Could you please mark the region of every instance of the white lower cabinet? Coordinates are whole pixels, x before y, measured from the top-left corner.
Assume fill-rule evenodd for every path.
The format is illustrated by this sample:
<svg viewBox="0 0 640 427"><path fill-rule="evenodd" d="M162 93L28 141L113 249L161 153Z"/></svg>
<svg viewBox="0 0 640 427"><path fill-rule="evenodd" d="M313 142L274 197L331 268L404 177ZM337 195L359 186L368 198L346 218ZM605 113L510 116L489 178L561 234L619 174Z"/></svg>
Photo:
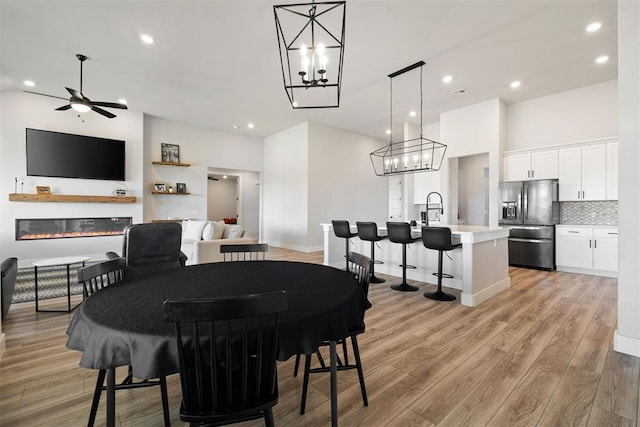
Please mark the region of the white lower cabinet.
<svg viewBox="0 0 640 427"><path fill-rule="evenodd" d="M556 225L556 263L558 271L562 271L611 277L617 277L618 245L618 229L614 227L605 227Z"/></svg>

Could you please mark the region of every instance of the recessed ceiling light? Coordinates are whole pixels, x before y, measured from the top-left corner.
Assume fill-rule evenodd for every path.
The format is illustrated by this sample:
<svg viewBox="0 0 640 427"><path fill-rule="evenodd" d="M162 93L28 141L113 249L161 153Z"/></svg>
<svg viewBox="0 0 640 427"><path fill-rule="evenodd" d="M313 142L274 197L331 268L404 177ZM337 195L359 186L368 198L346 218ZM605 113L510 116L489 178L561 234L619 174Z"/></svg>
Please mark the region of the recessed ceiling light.
<svg viewBox="0 0 640 427"><path fill-rule="evenodd" d="M147 34L141 34L140 37L141 41L144 43L149 45L154 43L154 38L151 36Z"/></svg>
<svg viewBox="0 0 640 427"><path fill-rule="evenodd" d="M22 83L26 86L30 87L34 87L35 85L36 84L32 81L30 80L26 80Z"/></svg>
<svg viewBox="0 0 640 427"><path fill-rule="evenodd" d="M453 78L451 75L447 75L443 77L442 80L444 83L448 83L452 82Z"/></svg>
<svg viewBox="0 0 640 427"><path fill-rule="evenodd" d="M385 133L388 135L391 134L391 130L390 129L386 129Z"/></svg>
<svg viewBox="0 0 640 427"><path fill-rule="evenodd" d="M120 98L119 100L118 98L118 103L125 105L127 105L127 103L128 103L126 99L122 98Z"/></svg>
<svg viewBox="0 0 640 427"><path fill-rule="evenodd" d="M410 111L409 114L411 117L415 117L417 115L416 111Z"/></svg>
<svg viewBox="0 0 640 427"><path fill-rule="evenodd" d="M228 178L227 175L223 175L223 179L227 179Z"/></svg>
<svg viewBox="0 0 640 427"><path fill-rule="evenodd" d="M233 129L237 129L240 127L237 125L233 125L233 127L232 125Z"/></svg>
<svg viewBox="0 0 640 427"><path fill-rule="evenodd" d="M252 123L248 123L247 126L249 129L253 129L254 128L254 124Z"/></svg>
<svg viewBox="0 0 640 427"><path fill-rule="evenodd" d="M601 64L606 63L609 59L609 57L605 55L603 55L598 57L597 57L595 61L596 63Z"/></svg>
<svg viewBox="0 0 640 427"><path fill-rule="evenodd" d="M602 24L599 22L592 22L594 23L590 23L586 28L586 31L589 32L595 32L599 30L601 28Z"/></svg>
<svg viewBox="0 0 640 427"><path fill-rule="evenodd" d="M520 87L521 86L521 82L519 81L514 81L512 82L511 82L510 86L515 89L516 88Z"/></svg>

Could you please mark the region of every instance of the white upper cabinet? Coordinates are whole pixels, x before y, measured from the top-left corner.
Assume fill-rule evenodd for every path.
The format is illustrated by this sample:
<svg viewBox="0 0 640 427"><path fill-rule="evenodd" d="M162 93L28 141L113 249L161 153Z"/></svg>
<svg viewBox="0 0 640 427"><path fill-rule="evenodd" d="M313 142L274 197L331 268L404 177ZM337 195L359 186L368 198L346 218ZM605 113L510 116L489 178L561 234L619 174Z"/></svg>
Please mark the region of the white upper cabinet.
<svg viewBox="0 0 640 427"><path fill-rule="evenodd" d="M618 200L618 142L607 143L606 154L606 200Z"/></svg>
<svg viewBox="0 0 640 427"><path fill-rule="evenodd" d="M606 144L595 144L577 147L558 149L559 194L559 201L566 201L606 200Z"/></svg>
<svg viewBox="0 0 640 427"><path fill-rule="evenodd" d="M435 191L440 192L440 171L434 171L432 172L423 172L411 174L414 180L414 204L426 204L426 198L429 192Z"/></svg>
<svg viewBox="0 0 640 427"><path fill-rule="evenodd" d="M512 153L504 155L504 181L521 181L543 179L554 179L558 178L558 150L554 150L536 151L520 153Z"/></svg>

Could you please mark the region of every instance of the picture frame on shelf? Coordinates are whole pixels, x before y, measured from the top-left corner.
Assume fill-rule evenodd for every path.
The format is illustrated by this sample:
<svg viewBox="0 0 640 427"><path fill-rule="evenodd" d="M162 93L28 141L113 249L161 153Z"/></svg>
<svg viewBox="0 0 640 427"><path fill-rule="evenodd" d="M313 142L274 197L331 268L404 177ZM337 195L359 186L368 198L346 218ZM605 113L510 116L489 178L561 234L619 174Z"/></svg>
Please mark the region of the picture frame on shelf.
<svg viewBox="0 0 640 427"><path fill-rule="evenodd" d="M153 185L153 192L160 193L167 193L168 191L166 183L156 182L154 182Z"/></svg>
<svg viewBox="0 0 640 427"><path fill-rule="evenodd" d="M51 190L49 186L36 186L36 193L39 194L47 195L51 194Z"/></svg>
<svg viewBox="0 0 640 427"><path fill-rule="evenodd" d="M180 163L180 159L179 146L175 144L161 143L161 154L162 162L167 163Z"/></svg>
<svg viewBox="0 0 640 427"><path fill-rule="evenodd" d="M176 183L177 194L178 193L186 193L186 183Z"/></svg>

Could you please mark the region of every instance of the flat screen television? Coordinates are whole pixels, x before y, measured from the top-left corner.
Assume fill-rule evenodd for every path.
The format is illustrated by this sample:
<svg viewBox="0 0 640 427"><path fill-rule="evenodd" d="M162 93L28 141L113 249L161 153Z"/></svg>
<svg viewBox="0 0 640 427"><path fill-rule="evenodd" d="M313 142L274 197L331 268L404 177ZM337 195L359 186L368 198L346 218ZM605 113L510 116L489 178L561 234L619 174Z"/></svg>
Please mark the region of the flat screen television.
<svg viewBox="0 0 640 427"><path fill-rule="evenodd" d="M26 150L27 176L36 176L91 179L125 181L125 141L88 136L70 134L26 128Z"/></svg>

